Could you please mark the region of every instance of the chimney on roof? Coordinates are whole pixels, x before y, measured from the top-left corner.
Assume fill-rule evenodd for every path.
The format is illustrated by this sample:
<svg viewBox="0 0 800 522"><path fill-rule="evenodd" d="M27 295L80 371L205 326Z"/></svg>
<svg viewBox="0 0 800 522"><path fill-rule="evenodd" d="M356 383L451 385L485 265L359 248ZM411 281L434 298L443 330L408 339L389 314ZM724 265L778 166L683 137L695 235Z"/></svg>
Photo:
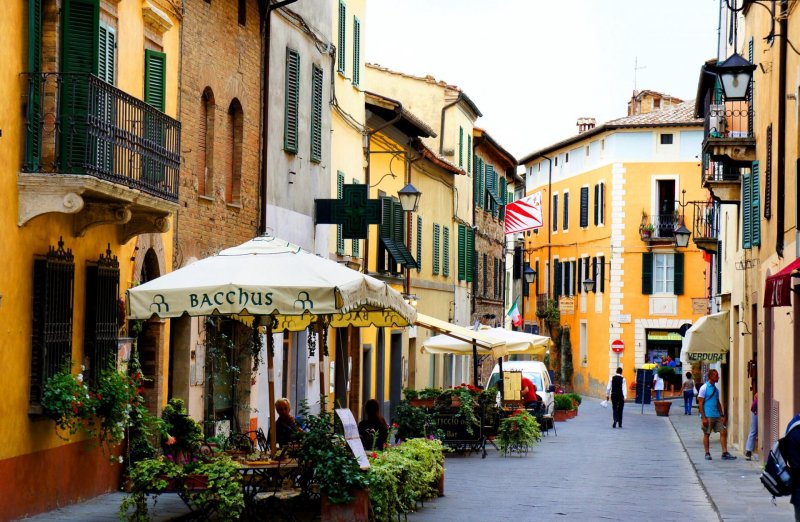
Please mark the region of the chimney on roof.
<svg viewBox="0 0 800 522"><path fill-rule="evenodd" d="M592 129L596 127L596 118L582 117L577 119L578 134L581 134Z"/></svg>

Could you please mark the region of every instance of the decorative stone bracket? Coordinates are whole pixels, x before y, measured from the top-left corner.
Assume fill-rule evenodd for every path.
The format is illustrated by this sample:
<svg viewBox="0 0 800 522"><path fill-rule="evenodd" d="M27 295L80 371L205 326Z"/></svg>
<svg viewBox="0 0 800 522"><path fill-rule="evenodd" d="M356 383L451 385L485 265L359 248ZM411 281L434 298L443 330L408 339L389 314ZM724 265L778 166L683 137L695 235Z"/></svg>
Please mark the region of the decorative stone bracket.
<svg viewBox="0 0 800 522"><path fill-rule="evenodd" d="M19 173L18 178L19 199L18 226L22 227L34 218L47 213L73 214L73 235L80 238L92 227L111 224L121 225L120 233L125 243L136 235L147 233L162 233L169 230L169 216L177 208L177 204L126 186L84 175L70 174Z"/></svg>

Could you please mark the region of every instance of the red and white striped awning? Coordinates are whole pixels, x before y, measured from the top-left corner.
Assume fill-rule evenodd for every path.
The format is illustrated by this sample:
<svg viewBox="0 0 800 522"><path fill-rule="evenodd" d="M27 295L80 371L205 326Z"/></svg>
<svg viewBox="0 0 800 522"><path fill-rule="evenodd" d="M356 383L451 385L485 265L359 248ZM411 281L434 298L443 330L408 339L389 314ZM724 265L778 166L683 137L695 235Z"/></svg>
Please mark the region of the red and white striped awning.
<svg viewBox="0 0 800 522"><path fill-rule="evenodd" d="M505 234L511 234L527 230L540 228L543 226L542 209L542 199L541 192L537 192L531 195L514 202L506 206L505 215Z"/></svg>

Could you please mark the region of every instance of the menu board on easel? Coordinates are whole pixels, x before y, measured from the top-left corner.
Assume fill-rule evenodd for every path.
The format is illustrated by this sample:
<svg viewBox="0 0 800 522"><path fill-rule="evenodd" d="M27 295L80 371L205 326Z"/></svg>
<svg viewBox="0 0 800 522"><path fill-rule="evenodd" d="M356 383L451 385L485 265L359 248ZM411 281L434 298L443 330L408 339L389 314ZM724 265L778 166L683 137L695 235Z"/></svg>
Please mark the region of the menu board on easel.
<svg viewBox="0 0 800 522"><path fill-rule="evenodd" d="M521 381L522 377L522 371L503 371L503 397L505 401L522 401L521 391L522 387Z"/></svg>
<svg viewBox="0 0 800 522"><path fill-rule="evenodd" d="M344 432L344 436L348 444L362 469L368 469L370 464L365 452L359 433L357 424L351 410L345 408L335 409L336 414L341 420Z"/></svg>

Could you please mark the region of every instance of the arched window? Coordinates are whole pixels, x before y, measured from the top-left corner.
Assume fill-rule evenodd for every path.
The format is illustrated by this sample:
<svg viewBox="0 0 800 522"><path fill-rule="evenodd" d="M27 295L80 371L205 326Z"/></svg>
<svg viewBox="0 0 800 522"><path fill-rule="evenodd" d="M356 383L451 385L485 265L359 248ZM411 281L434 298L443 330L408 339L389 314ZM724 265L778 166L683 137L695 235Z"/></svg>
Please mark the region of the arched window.
<svg viewBox="0 0 800 522"><path fill-rule="evenodd" d="M230 174L227 181L226 192L226 202L238 204L241 203L241 183L242 161L243 133L243 111L240 103L237 99L233 99L231 103L228 111L230 126L231 160Z"/></svg>
<svg viewBox="0 0 800 522"><path fill-rule="evenodd" d="M201 97L201 111L199 121L198 137L199 143L197 155L197 161L198 195L213 197L213 164L214 120L215 104L213 92L208 86L204 91Z"/></svg>

